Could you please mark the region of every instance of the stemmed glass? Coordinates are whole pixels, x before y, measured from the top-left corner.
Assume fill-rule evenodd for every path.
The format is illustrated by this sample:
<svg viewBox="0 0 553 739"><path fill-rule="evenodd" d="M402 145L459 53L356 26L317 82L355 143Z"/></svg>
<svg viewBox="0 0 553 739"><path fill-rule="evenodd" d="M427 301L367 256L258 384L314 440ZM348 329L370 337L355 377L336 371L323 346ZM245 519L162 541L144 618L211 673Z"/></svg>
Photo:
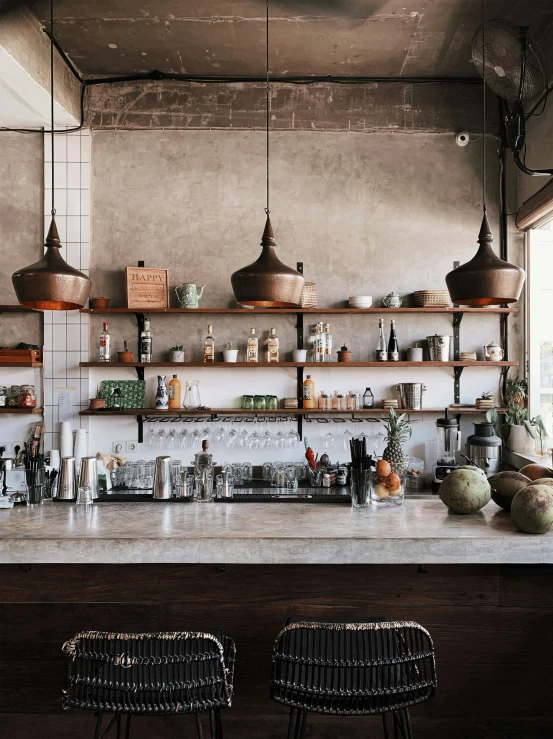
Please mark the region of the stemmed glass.
<svg viewBox="0 0 553 739"><path fill-rule="evenodd" d="M151 448L156 446L156 432L155 427L151 424L148 436L148 444Z"/></svg>
<svg viewBox="0 0 553 739"><path fill-rule="evenodd" d="M171 450L175 448L176 440L176 430L175 428L171 428L167 436L167 448Z"/></svg>
<svg viewBox="0 0 553 739"><path fill-rule="evenodd" d="M330 430L323 438L323 445L325 449L332 449L334 446L335 441L335 437Z"/></svg>
<svg viewBox="0 0 553 739"><path fill-rule="evenodd" d="M223 445L224 445L226 435L224 426L222 425L216 430L215 437L216 443Z"/></svg>
<svg viewBox="0 0 553 739"><path fill-rule="evenodd" d="M265 429L261 436L261 447L264 449L270 449L273 444L273 436L269 429L268 425L265 419Z"/></svg>
<svg viewBox="0 0 553 739"><path fill-rule="evenodd" d="M245 426L243 421L242 420L243 426L243 427L239 433L237 438L238 446L241 448L245 448L247 445L249 434L246 427Z"/></svg>
<svg viewBox="0 0 553 739"><path fill-rule="evenodd" d="M163 428L160 428L157 433L156 436L156 448L160 449L164 448L165 444L165 432Z"/></svg>
<svg viewBox="0 0 553 739"><path fill-rule="evenodd" d="M342 439L343 437L343 445L344 451L348 452L349 453L351 448L350 447L350 441L354 438L352 433L347 427L346 430L343 434Z"/></svg>
<svg viewBox="0 0 553 739"><path fill-rule="evenodd" d="M274 440L275 448L281 450L285 448L287 443L287 439L282 429L280 418L279 420L279 427Z"/></svg>
<svg viewBox="0 0 553 739"><path fill-rule="evenodd" d="M179 447L181 448L185 448L187 442L187 438L188 434L186 427L183 425L179 434Z"/></svg>
<svg viewBox="0 0 553 739"><path fill-rule="evenodd" d="M202 430L202 440L210 440L211 430L210 426L205 426Z"/></svg>
<svg viewBox="0 0 553 739"><path fill-rule="evenodd" d="M253 422L254 428L253 432L249 435L249 448L253 450L258 449L260 445L261 439L260 435L257 429L257 417L254 418Z"/></svg>
<svg viewBox="0 0 553 739"><path fill-rule="evenodd" d="M202 437L202 433L200 429L196 428L192 433L191 438L191 447L194 449L199 449L201 446Z"/></svg>
<svg viewBox="0 0 553 739"><path fill-rule="evenodd" d="M287 436L288 444L288 448L296 448L300 440L299 434L297 432L293 427L293 422L291 416L289 419L289 431Z"/></svg>
<svg viewBox="0 0 553 739"><path fill-rule="evenodd" d="M230 430L226 435L226 448L234 448L236 440L236 438L238 435L234 425L234 418L231 422L231 426Z"/></svg>

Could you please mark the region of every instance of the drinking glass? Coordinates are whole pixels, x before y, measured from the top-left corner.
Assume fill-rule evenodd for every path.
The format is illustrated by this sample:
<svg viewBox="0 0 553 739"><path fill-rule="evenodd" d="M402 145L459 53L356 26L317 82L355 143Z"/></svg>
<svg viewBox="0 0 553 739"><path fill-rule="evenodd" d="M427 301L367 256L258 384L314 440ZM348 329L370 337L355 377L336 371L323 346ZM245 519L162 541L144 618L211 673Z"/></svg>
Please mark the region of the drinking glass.
<svg viewBox="0 0 553 739"><path fill-rule="evenodd" d="M243 467L242 463L232 463L232 474L236 485L243 483Z"/></svg>
<svg viewBox="0 0 553 739"><path fill-rule="evenodd" d="M351 470L350 489L352 501L352 506L355 508L367 508L371 495L371 474L370 470L364 471L353 469Z"/></svg>
<svg viewBox="0 0 553 739"><path fill-rule="evenodd" d="M214 466L208 466L195 476L195 499L199 502L210 502L213 498L213 488Z"/></svg>
<svg viewBox="0 0 553 739"><path fill-rule="evenodd" d="M262 474L264 482L265 481L270 481L272 478L273 464L269 462L265 462L263 465L263 470Z"/></svg>
<svg viewBox="0 0 553 739"><path fill-rule="evenodd" d="M215 439L217 443L223 445L225 441L226 436L225 429L223 425L221 425L216 431L215 435Z"/></svg>
<svg viewBox="0 0 553 739"><path fill-rule="evenodd" d="M79 505L89 505L93 504L93 497L91 488L87 486L79 487L78 490L76 504Z"/></svg>
<svg viewBox="0 0 553 739"><path fill-rule="evenodd" d="M265 396L265 406L266 410L277 410L278 408L278 397L273 395L269 395Z"/></svg>
<svg viewBox="0 0 553 739"><path fill-rule="evenodd" d="M253 410L254 408L254 396L252 395L244 395L242 399L242 401L241 408L245 410Z"/></svg>
<svg viewBox="0 0 553 739"><path fill-rule="evenodd" d="M176 488L178 487L180 490L181 482L181 478L182 462L179 460L171 460L171 480L174 494L177 495Z"/></svg>
<svg viewBox="0 0 553 739"><path fill-rule="evenodd" d="M166 438L165 432L163 428L161 428L157 431L156 438L156 448L160 449L164 448L165 444L165 436Z"/></svg>
<svg viewBox="0 0 553 739"><path fill-rule="evenodd" d="M350 451L350 441L354 438L352 433L349 429L345 429L347 430L343 433L342 439L343 437L343 450L349 453Z"/></svg>
<svg viewBox="0 0 553 739"><path fill-rule="evenodd" d="M266 410L266 397L263 395L255 395L254 398L254 409L259 410Z"/></svg>
<svg viewBox="0 0 553 739"><path fill-rule="evenodd" d="M268 427L267 422L265 422L265 429L261 436L261 447L264 449L270 449L273 445L273 436Z"/></svg>
<svg viewBox="0 0 553 739"><path fill-rule="evenodd" d="M195 479L194 475L183 472L182 475L182 484L181 493L182 497L194 497L194 487Z"/></svg>
<svg viewBox="0 0 553 739"><path fill-rule="evenodd" d="M37 469L29 469L25 471L27 486L27 502L29 506L37 506L42 504L45 484L45 468L39 468Z"/></svg>
<svg viewBox="0 0 553 739"><path fill-rule="evenodd" d="M284 464L278 461L273 463L272 467L271 486L276 488L278 485L279 475L281 472L282 479L284 484L285 478L285 471Z"/></svg>
<svg viewBox="0 0 553 739"><path fill-rule="evenodd" d="M278 430L275 436L274 442L275 448L281 450L287 447L287 440L282 428L280 420Z"/></svg>
<svg viewBox="0 0 553 739"><path fill-rule="evenodd" d="M253 425L253 431L249 437L249 448L253 450L260 448L261 439L260 435L258 431L257 422L257 418L254 418Z"/></svg>
<svg viewBox="0 0 553 739"><path fill-rule="evenodd" d="M176 430L175 428L171 428L167 436L167 448L171 450L175 448L176 442Z"/></svg>
<svg viewBox="0 0 553 739"><path fill-rule="evenodd" d="M202 430L202 440L210 440L211 430L210 426L205 426Z"/></svg>
<svg viewBox="0 0 553 739"><path fill-rule="evenodd" d="M252 480L253 472L252 467L252 463L248 462L242 463L242 480L245 482L251 482Z"/></svg>
<svg viewBox="0 0 553 739"><path fill-rule="evenodd" d="M154 426L152 425L150 428L148 435L148 444L151 448L156 446L156 431Z"/></svg>
<svg viewBox="0 0 553 739"><path fill-rule="evenodd" d="M147 462L143 468L143 481L142 479L144 489L153 489L154 470L155 466L153 462Z"/></svg>

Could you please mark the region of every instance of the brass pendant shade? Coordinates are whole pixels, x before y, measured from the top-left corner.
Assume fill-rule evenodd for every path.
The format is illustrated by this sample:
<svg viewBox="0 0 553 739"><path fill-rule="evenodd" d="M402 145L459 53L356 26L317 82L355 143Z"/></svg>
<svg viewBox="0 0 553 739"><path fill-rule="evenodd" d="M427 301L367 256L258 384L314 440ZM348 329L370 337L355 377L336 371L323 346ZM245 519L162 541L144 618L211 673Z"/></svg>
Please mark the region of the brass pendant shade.
<svg viewBox="0 0 553 739"><path fill-rule="evenodd" d="M490 305L506 305L517 301L520 296L526 276L524 270L501 259L496 255L492 247L493 239L486 212L484 212L482 223L478 238L479 248L474 258L447 274L446 282L452 302L457 305L473 307L482 307Z"/></svg>
<svg viewBox="0 0 553 739"><path fill-rule="evenodd" d="M31 265L15 272L12 276L13 285L20 304L31 309L40 311L51 310L73 310L81 308L85 305L90 293L90 281L87 276L67 264L59 252L61 244L55 220L52 218L45 245L46 252L42 259Z"/></svg>
<svg viewBox="0 0 553 739"><path fill-rule="evenodd" d="M276 244L269 215L267 218L261 243L262 249L260 257L253 263L233 273L231 277L231 283L237 301L241 304L254 307L275 308L295 307L299 304L305 281L302 275L280 261L276 254L275 249Z"/></svg>

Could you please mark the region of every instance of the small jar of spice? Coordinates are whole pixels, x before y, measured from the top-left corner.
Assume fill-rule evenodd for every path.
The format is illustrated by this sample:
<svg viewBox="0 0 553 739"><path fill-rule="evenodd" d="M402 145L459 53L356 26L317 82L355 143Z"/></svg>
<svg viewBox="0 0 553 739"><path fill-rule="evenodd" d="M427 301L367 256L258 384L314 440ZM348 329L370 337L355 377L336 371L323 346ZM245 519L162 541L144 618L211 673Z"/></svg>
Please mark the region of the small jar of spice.
<svg viewBox="0 0 553 739"><path fill-rule="evenodd" d="M19 407L24 408L35 408L37 403L36 399L35 386L31 385L22 385L20 388L20 392L18 398L18 403Z"/></svg>
<svg viewBox="0 0 553 739"><path fill-rule="evenodd" d="M21 389L19 385L12 385L10 389L8 396L8 407L18 407L20 393Z"/></svg>
<svg viewBox="0 0 553 739"><path fill-rule="evenodd" d="M0 407L6 407L8 404L8 397L7 390L6 386L0 386Z"/></svg>

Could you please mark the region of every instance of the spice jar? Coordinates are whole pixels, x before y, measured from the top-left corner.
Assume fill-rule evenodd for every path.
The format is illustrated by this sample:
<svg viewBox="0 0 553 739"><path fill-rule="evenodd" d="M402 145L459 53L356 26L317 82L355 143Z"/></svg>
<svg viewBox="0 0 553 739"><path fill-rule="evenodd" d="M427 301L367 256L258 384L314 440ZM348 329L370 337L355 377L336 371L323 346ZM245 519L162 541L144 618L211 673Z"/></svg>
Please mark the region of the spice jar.
<svg viewBox="0 0 553 739"><path fill-rule="evenodd" d="M6 386L0 386L0 407L6 407L8 404L8 397L7 390Z"/></svg>
<svg viewBox="0 0 553 739"><path fill-rule="evenodd" d="M18 407L19 397L21 389L19 385L12 385L10 389L8 397L8 403L9 407Z"/></svg>
<svg viewBox="0 0 553 739"><path fill-rule="evenodd" d="M361 397L360 393L350 393L347 398L347 406L349 410L359 410L361 407Z"/></svg>
<svg viewBox="0 0 553 739"><path fill-rule="evenodd" d="M337 393L336 398L337 401L336 406L338 410L347 410L347 397L342 393Z"/></svg>
<svg viewBox="0 0 553 739"><path fill-rule="evenodd" d="M35 386L31 385L22 385L20 388L20 392L18 398L18 406L24 408L35 408L37 403L36 399Z"/></svg>

